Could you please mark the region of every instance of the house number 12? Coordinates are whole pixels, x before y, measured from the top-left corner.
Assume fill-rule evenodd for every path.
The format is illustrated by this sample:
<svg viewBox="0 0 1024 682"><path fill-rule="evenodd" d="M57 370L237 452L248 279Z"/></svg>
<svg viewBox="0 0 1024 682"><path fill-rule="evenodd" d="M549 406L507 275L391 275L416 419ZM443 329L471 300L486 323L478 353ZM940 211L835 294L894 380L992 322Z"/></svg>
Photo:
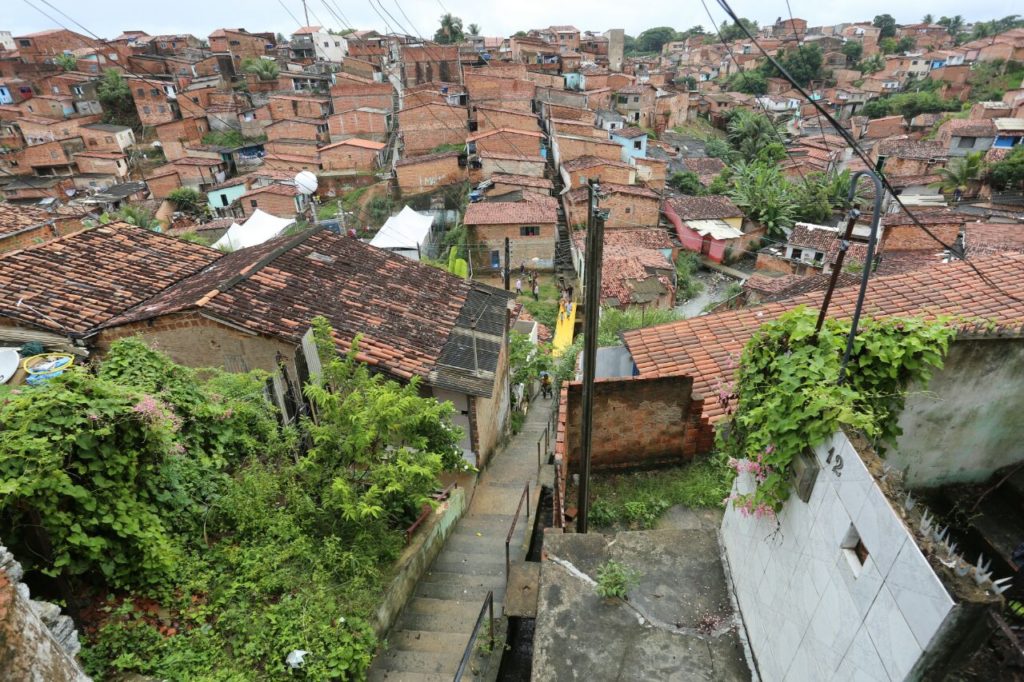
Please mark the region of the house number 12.
<svg viewBox="0 0 1024 682"><path fill-rule="evenodd" d="M842 456L835 453L835 448L833 447L828 450L828 456L825 461L827 465L832 464L831 470L837 478L842 476L843 460Z"/></svg>

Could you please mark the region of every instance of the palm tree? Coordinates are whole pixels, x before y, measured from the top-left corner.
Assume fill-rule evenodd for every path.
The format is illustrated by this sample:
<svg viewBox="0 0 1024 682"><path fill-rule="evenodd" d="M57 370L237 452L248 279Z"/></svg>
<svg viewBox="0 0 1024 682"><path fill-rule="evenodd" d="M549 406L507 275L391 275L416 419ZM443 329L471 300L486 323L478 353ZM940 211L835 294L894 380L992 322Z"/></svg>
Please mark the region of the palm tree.
<svg viewBox="0 0 1024 682"><path fill-rule="evenodd" d="M929 13L922 18L922 23L925 24L932 24L934 19L933 15Z"/></svg>
<svg viewBox="0 0 1024 682"><path fill-rule="evenodd" d="M153 213L140 206L128 205L115 214L118 219L141 228L159 232L162 231L162 223L156 219Z"/></svg>
<svg viewBox="0 0 1024 682"><path fill-rule="evenodd" d="M469 35L475 36L479 36L482 30L480 26L475 23L470 23L466 29Z"/></svg>
<svg viewBox="0 0 1024 682"><path fill-rule="evenodd" d="M980 178L983 168L983 152L975 152L969 154L958 162L955 166L939 169L938 173L941 177L940 189L945 192L954 192L958 190L966 193Z"/></svg>
<svg viewBox="0 0 1024 682"><path fill-rule="evenodd" d="M869 74L882 70L885 66L885 62L883 58L880 54L875 54L860 62L859 67L862 73Z"/></svg>
<svg viewBox="0 0 1024 682"><path fill-rule="evenodd" d="M254 74L262 81L269 81L277 79L280 72L280 68L276 61L259 58L246 58L242 64L243 70L248 73Z"/></svg>
<svg viewBox="0 0 1024 682"><path fill-rule="evenodd" d="M464 38L463 25L462 19L446 12L440 19L440 27L435 34L435 42L442 44L450 44L462 42Z"/></svg>
<svg viewBox="0 0 1024 682"><path fill-rule="evenodd" d="M769 144L778 142L781 133L775 123L770 120L767 116L739 109L729 122L727 128L727 139L746 161L751 161L758 158L758 152Z"/></svg>

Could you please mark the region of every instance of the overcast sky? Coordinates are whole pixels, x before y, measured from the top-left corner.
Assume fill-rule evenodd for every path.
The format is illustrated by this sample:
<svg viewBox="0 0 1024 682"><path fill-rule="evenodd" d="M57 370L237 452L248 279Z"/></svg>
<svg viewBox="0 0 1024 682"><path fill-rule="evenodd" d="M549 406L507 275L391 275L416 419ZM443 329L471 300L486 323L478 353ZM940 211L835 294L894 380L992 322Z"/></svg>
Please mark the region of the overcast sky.
<svg viewBox="0 0 1024 682"><path fill-rule="evenodd" d="M698 0L643 0L638 5L628 0L515 0L508 2L457 0L380 0L380 5L367 0L308 0L310 23L341 29L347 24L359 28L388 29L420 35L432 35L441 14L446 10L462 18L465 24L478 23L486 35L509 35L518 30L570 23L583 31L623 27L632 36L649 27L668 25L680 30L699 24L709 29L711 22ZM112 38L125 29L143 30L151 34L184 32L204 37L218 27L243 27L251 31L271 31L290 34L303 19L302 0L159 0L47 0L100 37ZM928 3L894 3L888 0L865 0L861 2L832 2L789 0L794 16L807 19L811 26L867 19L888 11L901 23L919 22L925 10L936 16L962 14L967 22L997 18L1024 11L1014 0L976 0L968 5L957 0L934 0ZM16 35L57 27L56 20L83 33L73 22L39 0L0 0L0 30L10 30ZM740 14L766 24L787 13L784 0L765 3L752 0L733 0L732 7ZM718 24L725 16L711 0L707 1ZM52 16L52 20L30 6L28 2Z"/></svg>

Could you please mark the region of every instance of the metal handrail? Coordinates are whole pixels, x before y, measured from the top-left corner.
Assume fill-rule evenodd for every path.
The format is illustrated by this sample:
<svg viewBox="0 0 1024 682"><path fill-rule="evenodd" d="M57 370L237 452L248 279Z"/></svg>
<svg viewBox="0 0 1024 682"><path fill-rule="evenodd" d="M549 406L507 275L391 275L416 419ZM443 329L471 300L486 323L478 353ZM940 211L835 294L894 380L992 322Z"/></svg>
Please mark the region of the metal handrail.
<svg viewBox="0 0 1024 682"><path fill-rule="evenodd" d="M421 513L417 518L405 531L405 541L407 545L410 542L413 535L416 531L425 521L430 515L432 508L429 504L424 504ZM431 498L438 502L445 500L450 496L453 489L457 488L457 481L454 481L443 490L433 494Z"/></svg>
<svg viewBox="0 0 1024 682"><path fill-rule="evenodd" d="M554 515L552 521L554 527L559 528L563 527L564 520L562 516L562 501L560 481L560 463L556 456L554 463Z"/></svg>
<svg viewBox="0 0 1024 682"><path fill-rule="evenodd" d="M506 576L506 589L508 584L510 569L510 542L515 529L524 500L526 501L526 517L528 522L530 516L529 505L529 481L524 486L523 492L519 499L515 514L505 540Z"/></svg>
<svg viewBox="0 0 1024 682"><path fill-rule="evenodd" d="M485 613L488 613L490 649L493 651L495 647L493 603L493 591L488 591L465 649L461 660L452 682L460 682L472 656L473 650L473 645L477 638L480 630L482 626Z"/></svg>

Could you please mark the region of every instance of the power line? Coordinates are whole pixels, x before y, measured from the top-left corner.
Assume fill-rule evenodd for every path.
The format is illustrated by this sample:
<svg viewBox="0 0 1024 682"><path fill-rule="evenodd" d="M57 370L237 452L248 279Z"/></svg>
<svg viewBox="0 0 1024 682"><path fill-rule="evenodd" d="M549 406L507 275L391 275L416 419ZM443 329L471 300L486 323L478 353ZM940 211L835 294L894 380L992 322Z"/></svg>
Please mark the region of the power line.
<svg viewBox="0 0 1024 682"><path fill-rule="evenodd" d="M718 4L765 57L801 95L805 99L824 117L850 146L854 152L870 169L873 165L870 159L850 133L836 119L805 91L787 71L755 39L726 0L717 0ZM894 188L884 174L878 173L881 181L899 207L919 229L944 248L968 264L972 271L991 287L1007 296L1012 300L1020 302L1024 300L1004 290L966 258L966 254L956 247L946 243L921 223L919 219L909 210L899 197Z"/></svg>

